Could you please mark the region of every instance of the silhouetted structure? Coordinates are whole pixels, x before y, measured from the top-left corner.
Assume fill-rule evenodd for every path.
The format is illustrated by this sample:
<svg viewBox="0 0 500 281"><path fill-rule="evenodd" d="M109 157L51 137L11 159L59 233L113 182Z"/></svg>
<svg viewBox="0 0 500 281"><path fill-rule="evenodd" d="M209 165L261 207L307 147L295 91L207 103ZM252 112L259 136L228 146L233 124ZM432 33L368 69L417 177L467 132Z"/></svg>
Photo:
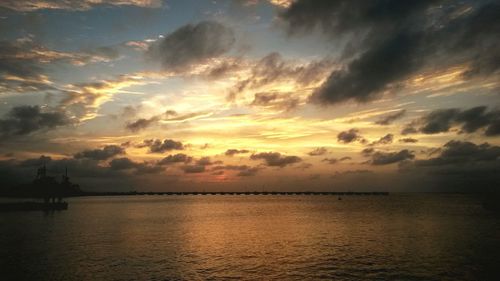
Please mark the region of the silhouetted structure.
<svg viewBox="0 0 500 281"><path fill-rule="evenodd" d="M19 210L58 210L67 209L67 203L62 201L63 197L78 196L83 194L78 185L71 182L66 168L64 173L60 182L57 181L56 177L48 176L46 166L44 165L38 168L36 177L31 184L22 184L14 187L7 191L4 195L8 197L21 198L32 198L43 199L43 203L35 202L28 202L6 203L0 205L0 211Z"/></svg>

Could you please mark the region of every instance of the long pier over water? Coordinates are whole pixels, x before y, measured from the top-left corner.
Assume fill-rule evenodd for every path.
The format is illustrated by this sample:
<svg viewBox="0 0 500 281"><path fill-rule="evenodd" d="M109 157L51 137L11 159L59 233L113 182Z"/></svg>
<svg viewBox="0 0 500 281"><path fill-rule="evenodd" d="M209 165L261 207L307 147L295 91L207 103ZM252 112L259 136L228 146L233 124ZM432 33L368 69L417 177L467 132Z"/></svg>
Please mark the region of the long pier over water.
<svg viewBox="0 0 500 281"><path fill-rule="evenodd" d="M319 195L342 196L384 196L389 195L389 192L326 192L304 191L300 192L270 191L252 191L238 192L223 191L219 192L84 192L81 196L114 196L137 195L186 195L184 196L193 195L281 195L285 196L296 195Z"/></svg>

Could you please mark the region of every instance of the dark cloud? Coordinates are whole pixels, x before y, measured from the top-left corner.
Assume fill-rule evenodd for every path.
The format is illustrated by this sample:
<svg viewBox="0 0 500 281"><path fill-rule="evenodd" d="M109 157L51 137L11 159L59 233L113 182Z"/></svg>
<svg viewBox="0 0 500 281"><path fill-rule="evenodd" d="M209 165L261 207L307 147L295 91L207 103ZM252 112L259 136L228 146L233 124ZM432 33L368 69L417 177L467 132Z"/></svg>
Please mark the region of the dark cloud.
<svg viewBox="0 0 500 281"><path fill-rule="evenodd" d="M250 105L255 106L267 108L276 110L289 111L296 108L300 103L300 98L292 96L292 93L265 92L259 92L254 95L254 99Z"/></svg>
<svg viewBox="0 0 500 281"><path fill-rule="evenodd" d="M125 157L121 158L116 158L110 161L109 166L110 169L119 171L126 170L133 170L137 174L152 174L159 173L164 171L163 167L145 162L139 163L141 162L136 162L128 158Z"/></svg>
<svg viewBox="0 0 500 281"><path fill-rule="evenodd" d="M260 169L261 168L255 167L249 167L249 168L242 170L241 170L237 173L237 177L238 176L242 177L255 176Z"/></svg>
<svg viewBox="0 0 500 281"><path fill-rule="evenodd" d="M107 167L100 166L98 161L85 158L76 159L72 158L55 159L43 155L37 158L33 158L22 160L11 159L7 160L0 160L0 180L2 184L1 188L8 188L18 184L30 182L33 178L37 168L44 164L51 175L62 175L67 169L72 179L77 178L76 182L81 183L80 180L89 179L101 181L112 179L116 182L124 175L119 171L112 170ZM88 188L89 186L82 185L83 188Z"/></svg>
<svg viewBox="0 0 500 281"><path fill-rule="evenodd" d="M382 152L378 151L371 154L372 159L371 162L372 165L385 165L400 162L405 160L409 160L414 159L415 155L413 153L406 149L405 149L398 152Z"/></svg>
<svg viewBox="0 0 500 281"><path fill-rule="evenodd" d="M399 139L399 142L408 143L417 143L418 141L417 139L411 138L403 138Z"/></svg>
<svg viewBox="0 0 500 281"><path fill-rule="evenodd" d="M141 1L143 0L102 0L98 1L92 0L68 1L64 0L46 0L42 1L34 0L4 0L0 2L0 7L1 7L21 12L34 12L32 11L51 9L58 10L81 11L85 11L93 8L96 6L135 6L147 8L158 8L162 6L161 0Z"/></svg>
<svg viewBox="0 0 500 281"><path fill-rule="evenodd" d="M324 78L324 74L328 72L332 66L332 62L328 60L314 61L304 65L298 65L290 61L285 61L279 53L273 52L260 59L251 69L251 74L249 78L238 82L230 92L228 98L230 100L234 100L239 93L245 90L254 90L273 83L280 82L292 82L302 86L308 86L319 82ZM277 99L281 99L287 96L291 99L291 93L285 93L279 96L277 93L274 99L271 93L256 95L255 105L263 105Z"/></svg>
<svg viewBox="0 0 500 281"><path fill-rule="evenodd" d="M131 131L133 132L137 132L141 130L145 129L159 120L158 119L157 117L152 117L154 118L144 119L146 118L141 118L131 122L129 122L126 124L126 128Z"/></svg>
<svg viewBox="0 0 500 281"><path fill-rule="evenodd" d="M382 125L389 125L396 120L401 118L406 114L406 110L404 109L392 114L391 114L384 116L380 119L375 122L375 124Z"/></svg>
<svg viewBox="0 0 500 281"><path fill-rule="evenodd" d="M19 162L19 166L24 167L39 167L48 163L52 161L52 157L43 155L38 158L32 158L23 160Z"/></svg>
<svg viewBox="0 0 500 281"><path fill-rule="evenodd" d="M4 139L15 136L27 135L32 133L54 129L58 127L70 124L70 120L64 113L56 111L44 111L38 106L18 106L13 108L5 115L4 119L0 119L0 137Z"/></svg>
<svg viewBox="0 0 500 281"><path fill-rule="evenodd" d="M300 162L303 160L302 159L296 156L286 156L281 154L277 152L262 152L264 153L260 153L252 154L250 157L251 160L264 160L268 166L283 167L296 163Z"/></svg>
<svg viewBox="0 0 500 281"><path fill-rule="evenodd" d="M498 183L500 179L500 147L486 143L480 144L464 141L451 140L440 148L433 148L435 156L431 158L412 161L400 166L400 170L405 176L410 175L416 175L422 179L432 180L442 190L448 190L487 191L494 191L498 190Z"/></svg>
<svg viewBox="0 0 500 281"><path fill-rule="evenodd" d="M455 126L460 126L461 132L466 133L473 133L481 129L484 129L484 134L488 136L494 136L500 134L497 128L500 121L500 110L495 110L487 111L487 106L479 106L465 110L462 110L455 108L435 110L431 112L419 119L412 122L405 127L402 132L403 135L413 133L420 132L426 134L434 134L451 131L449 130Z"/></svg>
<svg viewBox="0 0 500 281"><path fill-rule="evenodd" d="M125 153L125 149L123 147L115 145L107 145L101 149L85 150L74 155L74 158L78 159L81 158L87 158L95 160L106 160L113 157L117 155L123 154Z"/></svg>
<svg viewBox="0 0 500 281"><path fill-rule="evenodd" d="M336 158L326 158L321 161L323 162L327 162L329 164L333 164L331 165L338 163L340 160Z"/></svg>
<svg viewBox="0 0 500 281"><path fill-rule="evenodd" d="M114 170L122 170L131 169L136 167L137 163L129 159L129 158L124 157L122 158L117 158L110 161L110 168Z"/></svg>
<svg viewBox="0 0 500 281"><path fill-rule="evenodd" d="M362 150L361 153L362 155L366 157L369 156L375 151L374 148L366 148Z"/></svg>
<svg viewBox="0 0 500 281"><path fill-rule="evenodd" d="M464 79L479 75L485 76L498 72L500 65L500 52L497 47L500 42L498 36L500 17L500 4L492 2L484 1L474 3L455 1L425 0L406 1L402 2L397 0L379 1L344 0L318 1L299 0L294 3L280 15L288 25L289 34L298 34L315 29L319 29L330 38L346 38L347 43L342 59L345 64L343 69L333 71L321 87L313 93L312 100L321 103L332 104L352 100L359 102L366 102L379 98L382 93L393 88L425 67L433 65L437 62L444 68L458 64L470 65L470 69L464 73Z"/></svg>
<svg viewBox="0 0 500 281"><path fill-rule="evenodd" d="M313 164L304 162L303 162L300 164L295 166L296 169L304 170L313 167Z"/></svg>
<svg viewBox="0 0 500 281"><path fill-rule="evenodd" d="M115 59L119 56L116 49L109 47L101 47L78 52L67 53L49 49L34 41L33 37L25 37L11 42L7 41L0 41L0 89L3 92L19 92L56 91L45 71L45 66L54 63L67 63L79 66L97 62L107 62Z"/></svg>
<svg viewBox="0 0 500 281"><path fill-rule="evenodd" d="M229 170L234 171L238 171L239 172L235 175L242 177L247 176L252 176L256 175L259 170L261 170L261 168L257 167L253 167L246 165L219 165L221 166L216 166L211 169L214 171Z"/></svg>
<svg viewBox="0 0 500 281"><path fill-rule="evenodd" d="M419 131L426 134L432 134L449 131L450 127L452 126L452 122L460 111L456 109L447 109L445 110L440 110L434 111L425 116L422 121L424 122L423 126L421 127Z"/></svg>
<svg viewBox="0 0 500 281"><path fill-rule="evenodd" d="M239 60L235 60L233 61L224 61L221 63L209 69L205 75L207 79L211 80L218 79L227 75L233 72L242 68L241 61Z"/></svg>
<svg viewBox="0 0 500 281"><path fill-rule="evenodd" d="M170 155L164 158L157 163L159 165L169 165L179 163L189 163L192 161L192 157L182 153L177 153L179 154Z"/></svg>
<svg viewBox="0 0 500 281"><path fill-rule="evenodd" d="M148 140L144 140L142 144L138 145L138 147L148 147L150 152L153 153L162 153L173 150L182 150L184 149L184 145L180 142L169 139L162 140L156 139L150 139Z"/></svg>
<svg viewBox="0 0 500 281"><path fill-rule="evenodd" d="M328 149L327 149L324 147L320 147L315 149L314 150L307 153L310 156L320 156L324 155L328 153Z"/></svg>
<svg viewBox="0 0 500 281"><path fill-rule="evenodd" d="M225 155L228 156L233 156L237 154L245 154L250 152L249 150L241 149L243 150L235 149L228 149L227 151L226 149Z"/></svg>
<svg viewBox="0 0 500 281"><path fill-rule="evenodd" d="M391 28L394 22L403 22L409 20L412 15L420 13L431 3L437 1L407 1L404 3L397 1L387 1L367 2L360 0L349 1L345 0L321 1L314 1L301 0L294 1L290 7L282 13L281 17L287 21L289 25L289 32L294 33L306 32L314 28L320 28L324 33L341 35L344 33L357 29L372 27L378 31L384 28L384 25L391 25L386 28Z"/></svg>
<svg viewBox="0 0 500 281"><path fill-rule="evenodd" d="M357 129L349 129L351 130L340 132L337 136L337 138L338 142L345 143L350 143L355 141L359 141L363 143L367 141L359 134L359 130Z"/></svg>
<svg viewBox="0 0 500 281"><path fill-rule="evenodd" d="M194 25L190 24L181 27L149 47L147 54L152 60L160 61L166 71L183 71L194 65L205 62L209 59L220 56L229 51L235 43L235 37L232 29L218 22L212 21L203 21Z"/></svg>
<svg viewBox="0 0 500 281"><path fill-rule="evenodd" d="M196 165L203 166L207 166L217 164L222 164L222 161L212 161L210 157L202 157L196 161Z"/></svg>
<svg viewBox="0 0 500 281"><path fill-rule="evenodd" d="M411 124L410 124L406 126L405 126L401 132L402 135L414 134L418 132L416 128Z"/></svg>
<svg viewBox="0 0 500 281"><path fill-rule="evenodd" d="M50 82L44 74L44 71L37 59L27 56L23 56L28 50L29 44L22 42L16 42L0 41L0 90L7 92L8 91L20 92L39 91L52 89Z"/></svg>
<svg viewBox="0 0 500 281"><path fill-rule="evenodd" d="M393 134L386 134L386 135L382 137L378 140L371 143L369 144L372 145L380 145L391 144L393 142L394 136Z"/></svg>
<svg viewBox="0 0 500 281"><path fill-rule="evenodd" d="M483 161L500 161L500 147L491 145L487 143L477 145L471 142L465 142L452 140L444 145L438 157L432 158L425 160L417 160L416 165L427 166L458 164L471 164Z"/></svg>
<svg viewBox="0 0 500 281"><path fill-rule="evenodd" d="M205 165L186 165L181 168L185 173L202 173L206 171Z"/></svg>
<svg viewBox="0 0 500 281"><path fill-rule="evenodd" d="M335 172L335 174L331 177L334 178L349 176L353 176L368 175L375 173L374 172L370 170L346 170L348 171Z"/></svg>
<svg viewBox="0 0 500 281"><path fill-rule="evenodd" d="M400 32L393 37L373 48L367 51L360 57L351 62L347 68L332 72L324 84L313 93L311 100L317 102L331 104L352 100L359 102L367 102L379 98L381 94L388 86L391 82L402 80L419 67L422 62L415 58L409 61L408 57L416 56L417 51L416 47L421 37L421 34L408 34L405 32Z"/></svg>

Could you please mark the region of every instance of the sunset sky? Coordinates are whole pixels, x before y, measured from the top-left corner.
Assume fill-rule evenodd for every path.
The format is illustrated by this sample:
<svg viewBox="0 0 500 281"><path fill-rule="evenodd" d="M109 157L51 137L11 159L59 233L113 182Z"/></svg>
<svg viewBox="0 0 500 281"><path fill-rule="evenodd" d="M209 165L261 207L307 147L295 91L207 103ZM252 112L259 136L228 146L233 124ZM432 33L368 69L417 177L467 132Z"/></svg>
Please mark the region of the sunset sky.
<svg viewBox="0 0 500 281"><path fill-rule="evenodd" d="M499 1L366 1L216 0L208 1L186 0L44 0L40 1L0 0L0 185L4 187L31 181L40 165L45 164L50 174L59 176L67 166L71 178L84 190L127 191L303 190L332 191L475 191L495 187L500 181L500 6Z"/></svg>

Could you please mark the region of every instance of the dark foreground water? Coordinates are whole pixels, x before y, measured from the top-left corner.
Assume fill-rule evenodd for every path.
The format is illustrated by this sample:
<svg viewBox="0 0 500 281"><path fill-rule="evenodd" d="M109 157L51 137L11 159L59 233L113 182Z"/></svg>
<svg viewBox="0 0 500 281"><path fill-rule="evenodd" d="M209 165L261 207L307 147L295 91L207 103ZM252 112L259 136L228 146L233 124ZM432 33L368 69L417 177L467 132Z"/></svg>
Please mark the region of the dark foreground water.
<svg viewBox="0 0 500 281"><path fill-rule="evenodd" d="M40 212L0 214L0 280L214 280L235 279L260 280L497 280L500 264L500 219L483 208L479 199L473 196L457 195L394 194L389 196L345 197L340 201L334 196L178 196L96 197L71 199L68 211L45 214Z"/></svg>

